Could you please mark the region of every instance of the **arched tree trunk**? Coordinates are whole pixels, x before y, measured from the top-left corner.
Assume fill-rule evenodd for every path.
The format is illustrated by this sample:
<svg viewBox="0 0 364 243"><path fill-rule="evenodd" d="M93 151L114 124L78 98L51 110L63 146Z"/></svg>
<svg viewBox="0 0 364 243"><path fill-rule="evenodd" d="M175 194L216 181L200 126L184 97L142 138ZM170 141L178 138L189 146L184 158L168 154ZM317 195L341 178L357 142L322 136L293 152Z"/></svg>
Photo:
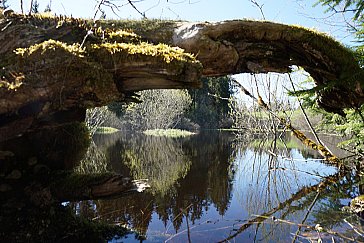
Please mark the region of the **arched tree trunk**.
<svg viewBox="0 0 364 243"><path fill-rule="evenodd" d="M27 16L8 13L0 15L0 135L0 140L5 140L30 130L83 119L85 109L108 104L113 101L124 101L133 100L133 92L146 89L199 87L201 76L219 76L228 74L245 73L289 72L292 65L303 67L315 80L319 94L318 103L328 111L340 112L345 107L356 107L363 103L364 96L362 88L363 73L352 52L328 36L300 27L267 22L240 20L211 23L190 23L154 20L132 21L105 21L93 23L80 19L44 16L40 15Z"/></svg>

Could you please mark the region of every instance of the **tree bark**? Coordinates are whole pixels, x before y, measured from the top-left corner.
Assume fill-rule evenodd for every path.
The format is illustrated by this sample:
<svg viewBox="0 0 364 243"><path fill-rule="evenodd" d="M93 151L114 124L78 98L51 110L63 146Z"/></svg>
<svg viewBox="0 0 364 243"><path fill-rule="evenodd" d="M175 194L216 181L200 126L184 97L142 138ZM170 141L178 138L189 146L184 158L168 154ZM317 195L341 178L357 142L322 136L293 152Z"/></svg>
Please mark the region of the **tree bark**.
<svg viewBox="0 0 364 243"><path fill-rule="evenodd" d="M146 89L165 88L182 88L199 87L201 76L217 76L240 73L289 72L293 65L303 67L314 79L317 85L318 103L328 111L339 112L346 107L358 107L363 103L364 95L362 87L363 73L352 52L331 38L319 33L300 27L267 22L241 20L227 21L216 23L191 23L153 20L133 21L106 21L93 23L80 19L37 15L29 16L10 13L0 15L0 140L5 140L27 131L50 125L72 121L81 120L84 109L108 104L114 101L127 101L133 99L133 92Z"/></svg>

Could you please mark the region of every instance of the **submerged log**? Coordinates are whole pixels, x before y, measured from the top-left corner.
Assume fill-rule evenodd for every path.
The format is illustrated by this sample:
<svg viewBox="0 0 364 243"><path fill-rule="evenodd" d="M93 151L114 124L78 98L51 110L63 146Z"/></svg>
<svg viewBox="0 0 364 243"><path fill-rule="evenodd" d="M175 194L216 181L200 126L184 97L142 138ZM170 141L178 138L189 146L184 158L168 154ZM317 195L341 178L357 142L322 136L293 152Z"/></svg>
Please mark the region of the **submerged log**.
<svg viewBox="0 0 364 243"><path fill-rule="evenodd" d="M128 177L125 177L121 175L110 174L90 175L71 174L53 182L50 188L54 197L61 201L68 201L95 200L105 198L114 198L128 195L134 192L141 192L150 187L146 180L134 180Z"/></svg>
<svg viewBox="0 0 364 243"><path fill-rule="evenodd" d="M106 174L108 173L100 174L65 174L60 175L54 175L51 179L53 180L48 184L40 183L35 181L24 189L25 196L33 206L44 207L60 202L75 202L85 200L92 200L116 198L127 196L132 193L141 192L150 187L146 180L134 180L130 178L115 174Z"/></svg>
<svg viewBox="0 0 364 243"><path fill-rule="evenodd" d="M289 72L292 65L300 66L310 73L317 85L318 103L328 111L341 112L344 107L359 107L364 102L363 83L363 72L351 51L326 35L300 27L267 22L243 20L226 21L217 23L191 23L155 20L131 21L103 21L95 22L79 19L39 15L27 16L11 13L6 16L0 14L0 140L5 140L30 130L83 119L85 109L108 104L114 101L124 101L133 100L133 92L146 89L165 88L182 88L199 87L201 76L219 76L228 74L245 73Z"/></svg>

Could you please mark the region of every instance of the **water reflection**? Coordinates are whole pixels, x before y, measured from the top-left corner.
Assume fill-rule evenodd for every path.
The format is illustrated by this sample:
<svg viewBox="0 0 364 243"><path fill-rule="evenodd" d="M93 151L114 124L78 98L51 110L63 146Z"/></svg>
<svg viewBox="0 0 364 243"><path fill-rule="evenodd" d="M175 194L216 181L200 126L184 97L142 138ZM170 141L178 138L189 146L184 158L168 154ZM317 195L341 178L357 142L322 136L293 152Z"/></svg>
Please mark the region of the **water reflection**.
<svg viewBox="0 0 364 243"><path fill-rule="evenodd" d="M155 226L153 219L157 216L163 227L176 231L180 229L184 219L188 218L193 224L201 218L204 212L212 206L218 211L220 215L224 215L228 207L231 197L233 171L230 167L234 154L232 147L233 136L226 136L220 132L207 135L201 135L188 138L176 139L161 137L151 137L139 134L123 134L118 137L96 137L95 141L101 148L106 139L110 145L110 140L115 140L112 146L102 147L114 170L120 173L128 173L136 177L149 179L153 189L147 193L132 196L118 200L96 202L98 215L96 217L111 219L115 222L127 224L138 231L139 235L146 236L150 221ZM114 209L114 213L107 212L112 208Z"/></svg>
<svg viewBox="0 0 364 243"><path fill-rule="evenodd" d="M94 141L104 152L113 170L120 173L129 174L138 178L149 178L154 188L148 192L119 199L105 201L99 200L94 202L95 208L93 218L102 219L110 223L125 225L136 231L135 237L123 238L121 242L131 242L142 239L148 242L215 242L223 240L278 242L290 240L297 230L297 223L320 223L327 228L337 227L336 223L328 224L330 216L324 213L331 210L336 215L338 220L343 216L339 214L342 202L325 195L331 193L337 196L337 191L345 186L338 187L336 182L344 175L336 173L336 169L313 159L317 154L303 153L292 145L294 139L286 135L283 141L289 145L281 146L264 139L257 145L257 137L253 140L236 141L235 136L227 133L209 131L189 138L178 139L151 137L139 134L123 134L108 136L98 135ZM272 216L291 223L278 223L271 220ZM307 215L307 210L315 200L312 214ZM316 193L320 188L325 188L324 192ZM341 180L342 184L348 185L348 181ZM350 196L343 193L342 198Z"/></svg>
<svg viewBox="0 0 364 243"><path fill-rule="evenodd" d="M74 161L87 151L84 144L70 138L70 132L63 128L44 147L41 142L43 136L22 137L14 143L0 143L0 150L10 152L0 154L1 169L0 180L1 198L0 239L17 242L31 241L42 242L78 240L82 242L98 242L111 235L115 236L113 242L211 242L226 241L249 242L253 241L272 242L290 241L295 237L299 240L332 239L327 233L319 232L311 227L319 224L326 230L338 232L335 239L352 238L358 242L361 222L359 217L351 213L341 211L341 207L348 204L349 199L364 193L362 176L350 171L339 171L316 160L317 155L309 151L298 149L293 138L286 134L276 141L265 138L247 136L237 139L234 134L221 132L207 131L192 137L177 139L161 137L150 137L140 134L119 133L110 135L98 135L90 145L84 158L79 164ZM84 180L100 172L114 172L138 179L149 179L152 188L144 192L107 200L80 200L87 197L84 191L69 190L71 184L63 185L64 177L70 179L67 173L59 170L63 160L63 167L71 168L70 161ZM126 230L104 232L104 224L121 226L134 233L126 235ZM68 198L66 206L61 206L62 198ZM18 179L14 171L22 172ZM18 145L21 149L15 154ZM26 144L32 145L28 150ZM90 219L84 222L83 217ZM54 150L55 146L61 151Z"/></svg>

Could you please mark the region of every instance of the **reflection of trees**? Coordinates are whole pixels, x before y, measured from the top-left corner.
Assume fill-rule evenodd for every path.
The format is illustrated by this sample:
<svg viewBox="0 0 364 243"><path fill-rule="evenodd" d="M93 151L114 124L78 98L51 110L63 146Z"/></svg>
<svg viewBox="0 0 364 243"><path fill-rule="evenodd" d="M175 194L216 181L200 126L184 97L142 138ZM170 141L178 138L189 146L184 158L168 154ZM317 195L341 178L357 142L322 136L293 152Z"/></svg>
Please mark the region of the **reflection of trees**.
<svg viewBox="0 0 364 243"><path fill-rule="evenodd" d="M212 205L218 210L220 215L224 215L229 206L231 198L232 180L235 176L233 171L239 169L239 175L246 178L241 181L236 177L237 183L251 183L255 186L240 184L243 202L249 215L262 214L269 217L273 215L281 219L300 221L315 197L318 184L307 187L312 180L297 172L300 167L293 162L270 157L266 151L270 149L276 154L286 157L293 157L296 150L289 146L280 150L273 150L278 147L269 140L260 141L252 150L247 150L245 145L234 148L230 138L222 133L202 134L186 139L179 140L157 137L145 137L141 135L125 135L111 147L107 149L107 155L111 160L111 166L124 174L130 173L132 176L146 178L157 181L153 195L147 193L109 201L99 201L95 202L98 217L111 223L127 224L144 236L155 211L168 229L172 224L176 231L184 227L187 219L194 225ZM265 217L259 217L246 223L240 233L254 225L257 226L256 230L263 239L280 239L287 236L281 232L294 232L295 226L290 226L279 224L263 224ZM172 170L184 171L170 161L190 161L189 169L186 173L174 174ZM325 196L334 186L332 177L328 177L325 182L328 186L319 198L320 204ZM240 153L244 158L239 166L233 168L236 153ZM325 221L323 216L316 216ZM120 162L124 159L126 165ZM311 216L308 222L313 221ZM281 170L274 168L286 168ZM327 225L322 221L323 226Z"/></svg>
<svg viewBox="0 0 364 243"><path fill-rule="evenodd" d="M98 148L96 144L92 141L90 144L84 157L80 162L79 165L73 170L76 172L85 174L90 173L101 173L108 172L108 166L105 154Z"/></svg>
<svg viewBox="0 0 364 243"><path fill-rule="evenodd" d="M142 135L125 135L111 147L107 149L107 157L112 158L111 166L126 175L137 168L141 171L138 176L154 176L158 171L164 169L161 161L157 161L157 168L146 169L141 166L151 166L155 163L146 163L154 158L171 160L175 157L163 153L182 153L182 157L191 162L189 169L184 176L177 177L173 182L164 184L174 189L166 193L162 190L130 196L125 198L108 201L99 200L94 203L96 206L95 215L108 222L126 224L133 228L141 235L145 235L149 226L154 212L163 221L168 234L173 233L172 225L175 231L181 231L185 229L187 220L192 224L199 224L205 213L213 207L217 209L220 215L225 215L231 201L232 179L237 184L236 193L237 199L252 218L244 223L238 230L231 231L230 239L246 239L246 235L256 234L257 240L287 240L287 232L295 232L297 227L296 223L301 223L320 189L318 199L305 223L311 225L320 224L326 229L341 227L342 214L330 212L339 212L341 198L354 197L352 187L353 183L359 181L351 175L338 181L343 175L339 174L322 178L314 177L299 171L320 171L320 175L327 166L317 163L316 167L310 167L302 161L291 161L282 159L281 157L297 157L297 150L290 146L276 150L277 146L268 140L264 140L251 149L247 149L248 140L239 146L222 133L210 133L203 134L186 139L178 140L168 139L142 140ZM135 163L139 163L139 167L134 167L129 160L128 166L122 165L121 160L123 151L132 151ZM265 220L274 216L279 219L292 221L293 225ZM280 157L269 156L268 149ZM163 147L160 155L155 151ZM167 170L173 167L167 163ZM345 233L350 233L347 226ZM240 221L242 216L236 216ZM160 173L165 176L169 175Z"/></svg>
<svg viewBox="0 0 364 243"><path fill-rule="evenodd" d="M132 177L136 179L148 179L153 192L158 193L163 195L169 192L173 189L173 186L179 178L183 178L187 173L191 163L188 157L183 153L181 140L171 139L173 138L148 136L141 135L137 136L129 137L128 143L124 143L120 152L121 154L121 160L129 169Z"/></svg>
<svg viewBox="0 0 364 243"><path fill-rule="evenodd" d="M126 222L140 233L145 234L150 221L153 210L158 214L160 219L167 225L169 220L177 231L180 228L186 216L194 223L213 203L222 216L228 208L231 196L233 174L230 167L234 156L230 137L220 133L203 134L186 139L173 139L162 137L152 137L135 134L124 135L113 146L108 148L106 153L114 169L125 174L129 173L136 178L148 178L153 188L154 185L153 195L146 193L105 201L100 200L96 202L97 214L103 219L112 222ZM125 160L125 165L120 164Z"/></svg>
<svg viewBox="0 0 364 243"><path fill-rule="evenodd" d="M227 209L231 198L232 183L233 175L230 168L233 157L233 150L231 146L232 137L222 133L215 133L207 132L210 134L202 134L193 138L189 143L185 145L185 150L191 157L192 162L191 169L184 180L179 182L180 185L176 201L176 209L174 215L180 213L180 209L185 209L192 222L200 218L204 208L206 211L212 202L222 216ZM174 225L177 230L180 226L180 222L176 220Z"/></svg>

